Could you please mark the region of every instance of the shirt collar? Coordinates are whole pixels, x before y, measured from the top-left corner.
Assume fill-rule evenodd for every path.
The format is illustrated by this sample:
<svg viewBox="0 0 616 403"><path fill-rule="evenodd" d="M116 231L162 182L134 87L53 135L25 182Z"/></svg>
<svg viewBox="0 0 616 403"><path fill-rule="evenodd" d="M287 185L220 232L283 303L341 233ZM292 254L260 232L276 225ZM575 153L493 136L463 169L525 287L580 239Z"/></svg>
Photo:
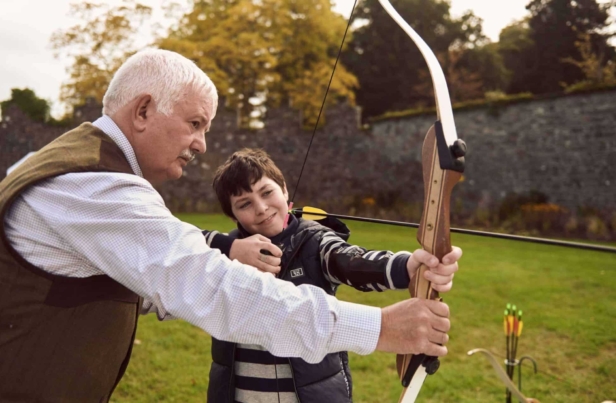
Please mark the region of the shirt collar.
<svg viewBox="0 0 616 403"><path fill-rule="evenodd" d="M117 144L124 154L128 161L134 173L143 179L143 175L132 147L130 143L124 134L113 120L108 115L104 115L91 124L101 130L113 140Z"/></svg>

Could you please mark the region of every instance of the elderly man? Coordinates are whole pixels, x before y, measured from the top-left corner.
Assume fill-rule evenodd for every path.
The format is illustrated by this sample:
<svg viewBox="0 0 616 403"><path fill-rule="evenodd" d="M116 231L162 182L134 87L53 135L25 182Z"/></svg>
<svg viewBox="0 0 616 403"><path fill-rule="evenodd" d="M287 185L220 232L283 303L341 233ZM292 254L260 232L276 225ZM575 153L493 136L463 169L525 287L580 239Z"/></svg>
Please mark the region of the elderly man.
<svg viewBox="0 0 616 403"><path fill-rule="evenodd" d="M381 309L338 301L313 286L293 286L261 271L276 271L282 252L262 236L232 243L220 235L217 249L208 247L200 230L173 217L152 185L181 177L183 168L197 154L206 151L205 137L217 109L217 95L213 83L192 62L176 53L160 50L147 50L130 57L116 73L103 100L103 116L92 124L86 123L56 139L27 160L0 183L0 401L107 402L129 362L138 313L156 312L160 318L178 317L200 327L218 339L261 345L276 355L299 357L316 363L329 352L349 350L365 355L377 350L401 353L425 353L444 356L449 325L447 306L439 302L409 300ZM449 290L461 251L457 248L441 262L423 251L412 254L418 265L425 262L431 269L426 276L442 291ZM228 260L218 249L224 249L234 260ZM259 250L268 249L273 256L260 255ZM237 260L257 266L260 271Z"/></svg>

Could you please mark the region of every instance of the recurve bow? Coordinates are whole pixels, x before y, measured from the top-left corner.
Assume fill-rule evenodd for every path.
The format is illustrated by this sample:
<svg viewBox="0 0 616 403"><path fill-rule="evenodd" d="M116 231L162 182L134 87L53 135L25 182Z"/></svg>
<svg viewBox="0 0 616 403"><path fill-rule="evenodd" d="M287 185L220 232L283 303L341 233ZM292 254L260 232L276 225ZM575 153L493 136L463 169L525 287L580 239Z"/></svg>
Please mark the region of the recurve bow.
<svg viewBox="0 0 616 403"><path fill-rule="evenodd" d="M424 40L412 29L387 0L378 0L384 9L407 34L419 48L428 65L433 84L437 109L437 119L426 135L422 150L422 161L424 188L424 206L417 237L423 249L434 255L440 260L452 250L450 239L450 199L453 188L460 179L464 170L465 143L457 137L450 98L444 74L436 57ZM397 355L397 369L404 388L399 400L400 403L414 403L427 375L435 373L440 364L436 357L421 355ZM423 277L427 267L422 265L409 286L410 296L422 299L439 299L438 293L432 289L430 282Z"/></svg>

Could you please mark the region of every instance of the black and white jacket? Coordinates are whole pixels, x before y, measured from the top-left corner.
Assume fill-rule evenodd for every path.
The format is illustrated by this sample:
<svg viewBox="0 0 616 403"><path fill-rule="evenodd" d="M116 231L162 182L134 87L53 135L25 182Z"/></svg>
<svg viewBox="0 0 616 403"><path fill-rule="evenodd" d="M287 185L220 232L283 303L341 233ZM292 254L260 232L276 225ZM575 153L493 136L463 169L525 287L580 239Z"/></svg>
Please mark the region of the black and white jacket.
<svg viewBox="0 0 616 403"><path fill-rule="evenodd" d="M208 403L248 402L253 401L314 403L318 402L347 403L352 402L352 382L346 352L328 354L319 364L310 364L299 358L285 358L275 357L258 346L236 344L213 339L212 346L212 363L209 380ZM335 295L338 285L345 284L362 291L383 291L389 289L408 289L409 279L406 267L410 252L372 251L347 243L350 232L344 223L330 217L317 222L291 216L288 227L281 233L271 239L283 252L281 270L278 277L297 285L308 284L319 287L329 294ZM251 236L239 225L228 237L217 236L216 232L204 231L205 239L211 247L221 246L223 253L228 252L233 240Z"/></svg>

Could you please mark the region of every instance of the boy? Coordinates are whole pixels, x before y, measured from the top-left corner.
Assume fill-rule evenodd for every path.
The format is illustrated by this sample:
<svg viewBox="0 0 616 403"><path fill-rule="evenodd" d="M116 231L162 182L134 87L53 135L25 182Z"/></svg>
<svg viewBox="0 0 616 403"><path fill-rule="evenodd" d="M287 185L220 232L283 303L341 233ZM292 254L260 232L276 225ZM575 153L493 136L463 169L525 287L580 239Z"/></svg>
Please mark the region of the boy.
<svg viewBox="0 0 616 403"><path fill-rule="evenodd" d="M213 185L224 213L238 223L238 228L229 234L232 238L243 238L256 234L266 236L283 251L281 269L276 275L297 285L310 284L321 288L334 296L339 285L344 283L362 291L383 291L387 289L407 289L411 277L421 263L408 252L371 251L346 243L350 231L341 221L329 218L316 222L290 216L287 227L283 228L288 209L287 204L288 195L283 175L266 153L262 150L244 149L235 153L217 170ZM259 346L225 342L212 338L212 361L208 394L208 403L247 402L330 402L352 402L352 382L346 352L332 353L315 365L301 359L275 357ZM431 269L426 276L437 291L448 291L462 250L454 247L454 251L443 259L448 265L439 264L439 270ZM204 231L208 243L215 233ZM301 339L281 342L302 343ZM427 254L424 250L416 254Z"/></svg>

